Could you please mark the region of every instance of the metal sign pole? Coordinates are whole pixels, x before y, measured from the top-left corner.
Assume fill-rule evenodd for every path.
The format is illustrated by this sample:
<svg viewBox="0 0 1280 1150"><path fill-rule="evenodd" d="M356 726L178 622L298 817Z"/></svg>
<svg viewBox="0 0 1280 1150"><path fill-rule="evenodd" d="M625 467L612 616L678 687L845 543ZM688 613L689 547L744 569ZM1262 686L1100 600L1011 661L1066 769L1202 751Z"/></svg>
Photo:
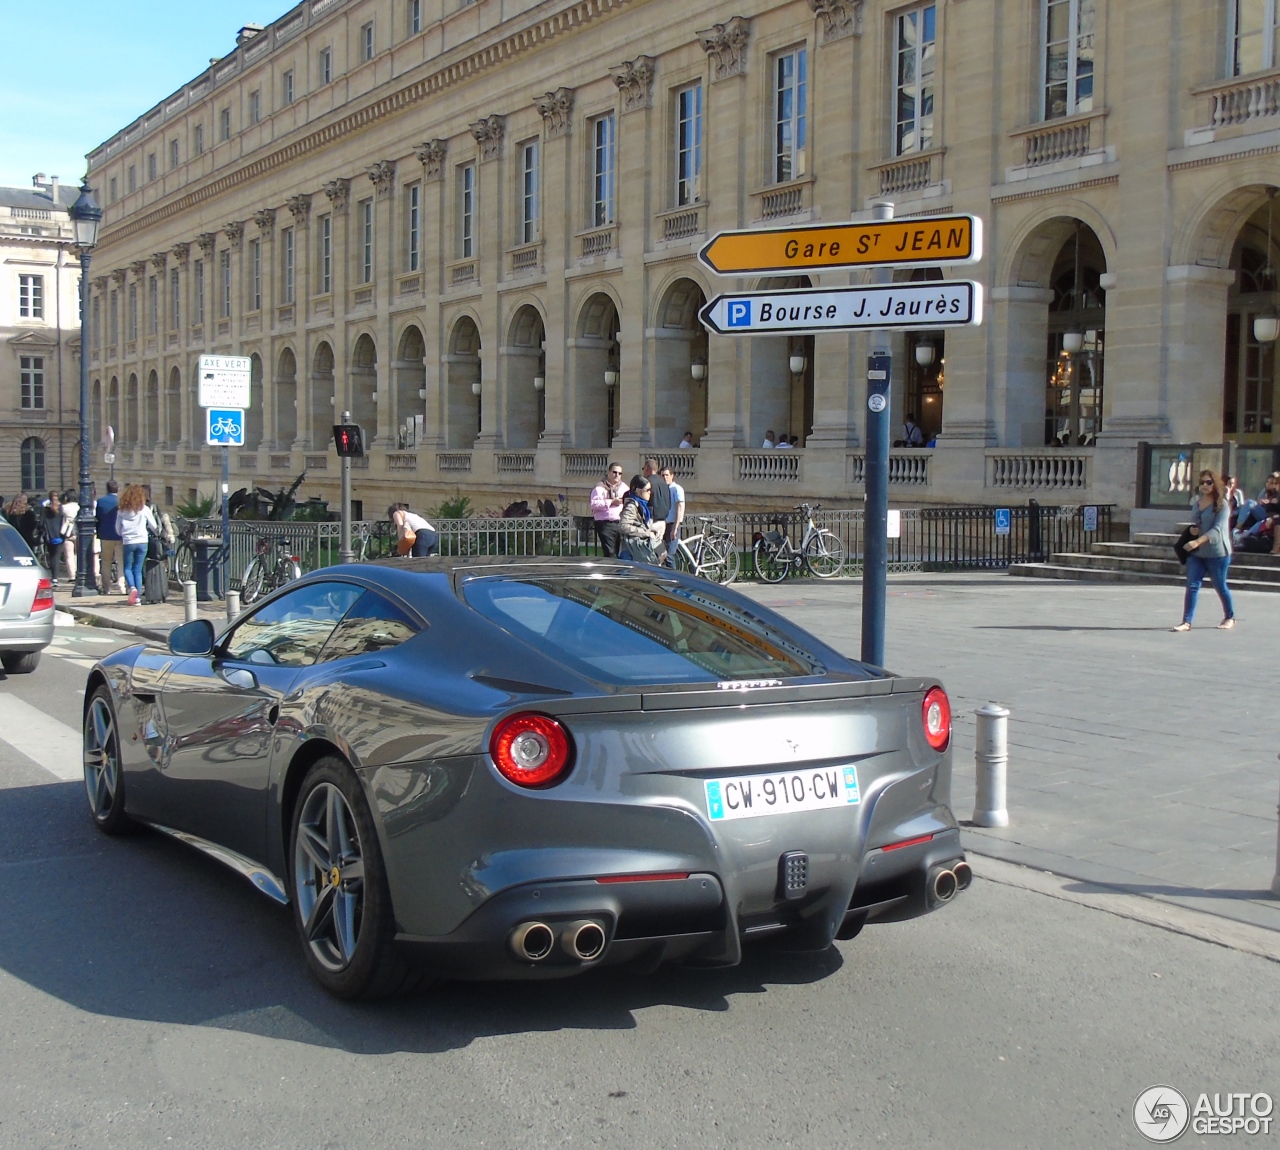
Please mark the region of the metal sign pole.
<svg viewBox="0 0 1280 1150"><path fill-rule="evenodd" d="M872 350L868 360L865 477L864 553L861 647L861 661L881 667L884 663L887 586L887 540L889 457L891 408L889 397L893 359L888 349L874 347L882 332L871 331ZM872 206L875 220L887 221L893 218L894 206L891 201L880 201ZM881 269L874 272L875 283L891 283L892 271Z"/></svg>
<svg viewBox="0 0 1280 1150"><path fill-rule="evenodd" d="M354 558L351 543L351 458L344 454L341 460L341 512L339 558L341 563L351 563ZM342 424L350 424L350 412L345 410L342 414Z"/></svg>
<svg viewBox="0 0 1280 1150"><path fill-rule="evenodd" d="M222 550L220 589L224 597L229 586L228 575L230 544L229 507L229 447L224 444L221 449L222 464L221 485Z"/></svg>

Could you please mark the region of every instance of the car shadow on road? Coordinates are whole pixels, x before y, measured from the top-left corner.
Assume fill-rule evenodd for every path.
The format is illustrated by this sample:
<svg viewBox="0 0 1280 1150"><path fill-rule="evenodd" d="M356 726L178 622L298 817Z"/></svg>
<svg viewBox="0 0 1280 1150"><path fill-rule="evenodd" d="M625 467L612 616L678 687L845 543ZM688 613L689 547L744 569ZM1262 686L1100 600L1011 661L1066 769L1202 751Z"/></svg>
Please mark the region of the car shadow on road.
<svg viewBox="0 0 1280 1150"><path fill-rule="evenodd" d="M68 783L0 789L0 840L7 844L0 888L0 971L78 1009L110 1017L222 1028L360 1053L435 1052L464 1047L479 1037L512 1033L584 1029L631 1029L638 1011L655 1005L714 1012L728 1011L736 996L769 993L770 987L813 983L834 974L843 965L839 950L802 954L756 949L735 969L665 968L647 977L603 970L555 982L447 983L408 998L361 1004L337 1002L320 989L306 970L289 912L255 891L242 877L166 836L151 831L109 840L91 825L82 784Z"/></svg>

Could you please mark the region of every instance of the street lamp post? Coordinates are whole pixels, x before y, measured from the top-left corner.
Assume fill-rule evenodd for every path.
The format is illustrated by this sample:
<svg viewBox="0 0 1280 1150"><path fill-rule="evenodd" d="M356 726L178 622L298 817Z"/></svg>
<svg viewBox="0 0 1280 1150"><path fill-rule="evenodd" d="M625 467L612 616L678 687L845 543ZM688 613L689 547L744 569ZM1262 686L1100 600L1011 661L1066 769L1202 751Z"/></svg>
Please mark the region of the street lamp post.
<svg viewBox="0 0 1280 1150"><path fill-rule="evenodd" d="M96 243L103 212L94 197L86 176L76 201L69 209L75 244L79 251L81 274L79 289L81 329L79 439L79 510L77 518L77 568L72 597L85 597L97 591L87 586L88 572L91 565L93 540L95 529L93 520L89 449L89 398L88 365L90 342L88 301L90 254Z"/></svg>

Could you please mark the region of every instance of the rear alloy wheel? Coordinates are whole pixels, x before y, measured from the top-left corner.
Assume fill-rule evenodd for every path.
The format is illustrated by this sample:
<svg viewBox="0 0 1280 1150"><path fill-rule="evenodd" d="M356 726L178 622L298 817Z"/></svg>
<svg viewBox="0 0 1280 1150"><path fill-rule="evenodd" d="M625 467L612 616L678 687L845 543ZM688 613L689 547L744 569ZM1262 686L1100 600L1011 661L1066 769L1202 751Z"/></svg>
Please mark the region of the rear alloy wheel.
<svg viewBox="0 0 1280 1150"><path fill-rule="evenodd" d="M293 815L290 840L294 918L309 968L326 990L338 997L348 999L383 997L415 989L425 981L424 973L408 964L394 947L394 915L376 833L366 800L352 769L338 757L324 757L314 764L304 780Z"/></svg>
<svg viewBox="0 0 1280 1150"><path fill-rule="evenodd" d="M91 697L85 715L83 736L85 785L95 825L106 834L117 835L134 830L134 824L125 813L124 777L120 761L118 732L108 689L100 685Z"/></svg>
<svg viewBox="0 0 1280 1150"><path fill-rule="evenodd" d="M837 536L827 530L821 530L810 537L804 552L805 563L811 573L820 578L831 578L839 575L843 571L845 550L843 545Z"/></svg>
<svg viewBox="0 0 1280 1150"><path fill-rule="evenodd" d="M25 674L33 672L38 666L40 659L40 651L22 653L16 652L7 652L0 655L0 663L7 674Z"/></svg>
<svg viewBox="0 0 1280 1150"><path fill-rule="evenodd" d="M779 546L771 543L766 539L760 539L754 546L754 565L759 578L770 583L780 583L786 578L790 570L791 564L781 556Z"/></svg>

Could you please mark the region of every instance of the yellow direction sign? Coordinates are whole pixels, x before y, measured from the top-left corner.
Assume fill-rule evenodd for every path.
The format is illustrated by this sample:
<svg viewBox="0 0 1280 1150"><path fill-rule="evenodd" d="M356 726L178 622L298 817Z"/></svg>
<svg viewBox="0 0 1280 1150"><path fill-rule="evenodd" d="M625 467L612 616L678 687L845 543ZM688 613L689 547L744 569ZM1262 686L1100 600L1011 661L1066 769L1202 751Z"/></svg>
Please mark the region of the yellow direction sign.
<svg viewBox="0 0 1280 1150"><path fill-rule="evenodd" d="M832 224L780 229L754 229L719 233L702 248L698 257L710 270L722 275L884 267L976 263L982 258L982 220L969 214L909 219Z"/></svg>

